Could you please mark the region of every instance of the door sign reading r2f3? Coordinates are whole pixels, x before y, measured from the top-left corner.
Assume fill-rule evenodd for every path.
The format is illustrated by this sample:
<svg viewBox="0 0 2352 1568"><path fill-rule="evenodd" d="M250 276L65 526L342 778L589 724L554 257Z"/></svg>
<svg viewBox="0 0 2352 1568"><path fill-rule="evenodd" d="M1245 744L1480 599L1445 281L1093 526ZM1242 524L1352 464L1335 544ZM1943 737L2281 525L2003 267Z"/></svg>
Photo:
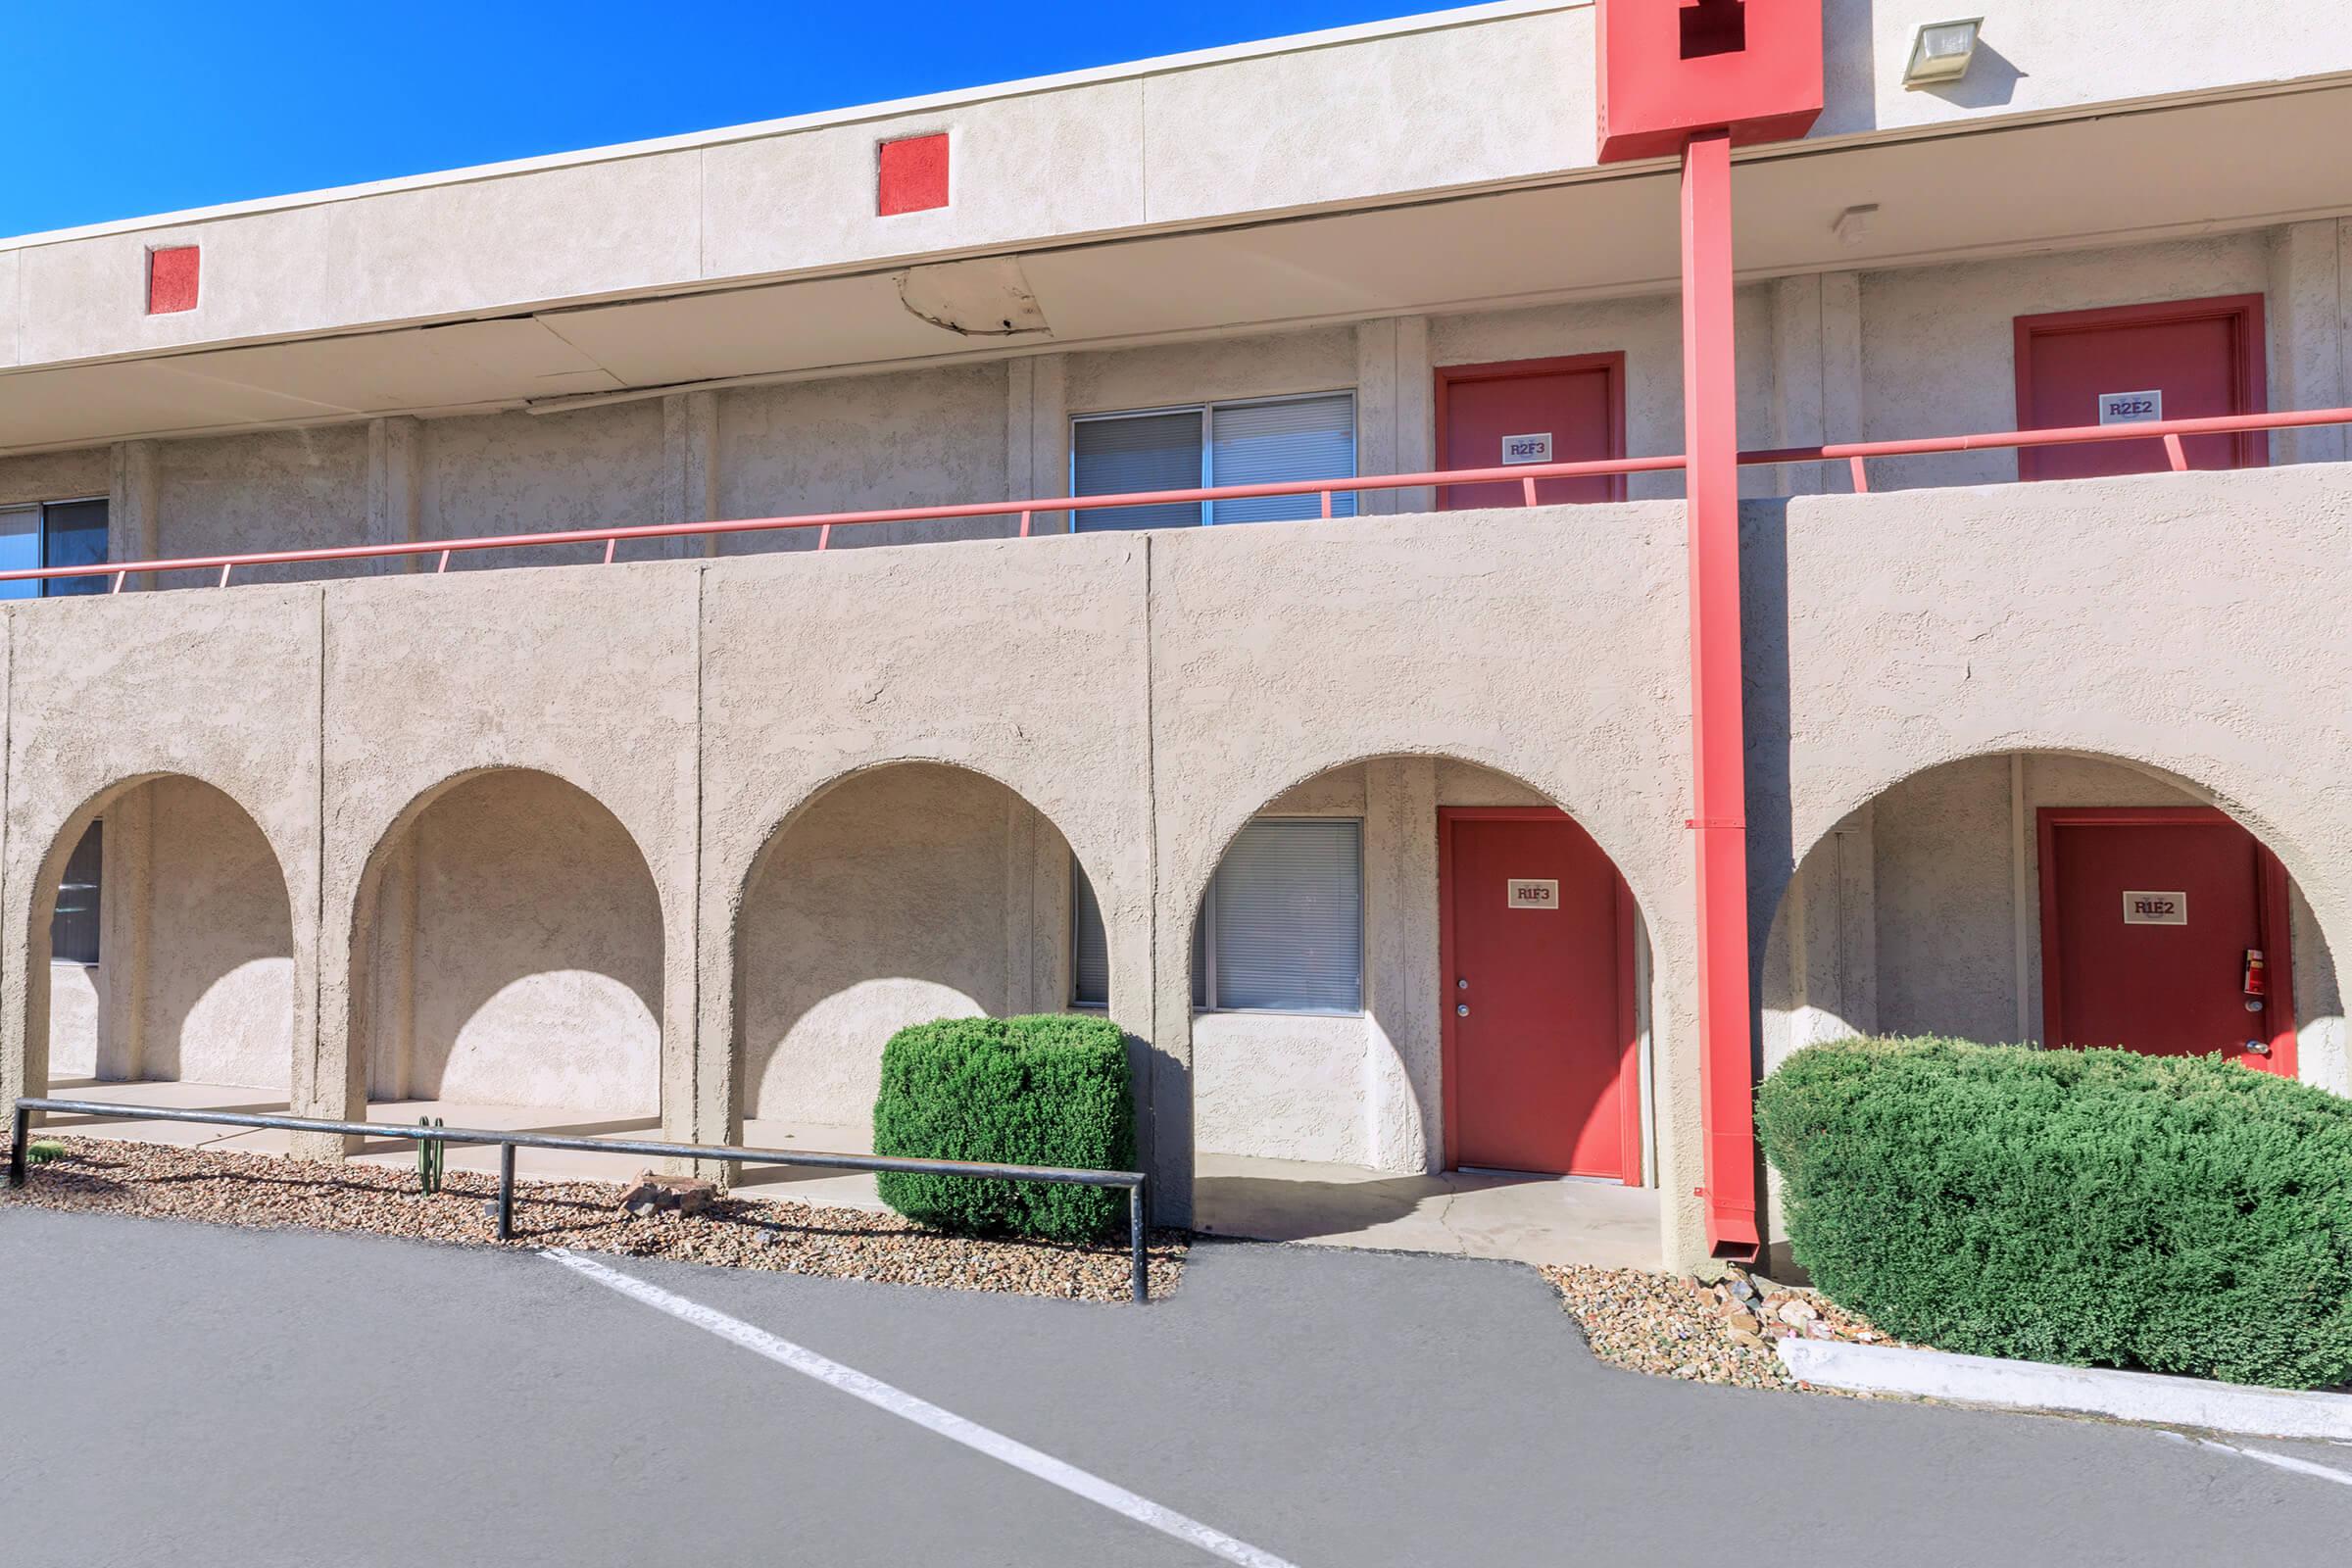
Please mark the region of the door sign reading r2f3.
<svg viewBox="0 0 2352 1568"><path fill-rule="evenodd" d="M2125 891L2123 895L2124 923L2128 925L2157 925L2185 926L2188 922L2185 892Z"/></svg>
<svg viewBox="0 0 2352 1568"><path fill-rule="evenodd" d="M1551 432L1502 436L1500 443L1500 463L1505 466L1529 464L1549 464L1552 460L1553 443Z"/></svg>
<svg viewBox="0 0 2352 1568"><path fill-rule="evenodd" d="M1506 906L1512 909L1539 909L1555 910L1560 906L1558 880L1519 879L1514 878L1507 881Z"/></svg>
<svg viewBox="0 0 2352 1568"><path fill-rule="evenodd" d="M2142 391L2100 394L2098 402L2098 423L2103 426L2116 424L2162 421L2163 417L2163 394L2160 388Z"/></svg>

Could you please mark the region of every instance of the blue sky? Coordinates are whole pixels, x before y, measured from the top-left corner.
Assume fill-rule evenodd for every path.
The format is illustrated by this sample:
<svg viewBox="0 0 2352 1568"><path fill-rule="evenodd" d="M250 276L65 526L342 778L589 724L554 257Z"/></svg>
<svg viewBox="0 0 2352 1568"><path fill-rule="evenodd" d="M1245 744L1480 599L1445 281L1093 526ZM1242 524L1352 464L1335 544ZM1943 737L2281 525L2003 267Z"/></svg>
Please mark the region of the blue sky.
<svg viewBox="0 0 2352 1568"><path fill-rule="evenodd" d="M1443 0L1273 0L1218 6L1038 1L994 6L905 0L895 4L802 4L793 0L565 5L423 0L349 5L322 0L161 4L148 0L0 0L0 61L9 80L0 135L0 236L701 129L1435 10Z"/></svg>

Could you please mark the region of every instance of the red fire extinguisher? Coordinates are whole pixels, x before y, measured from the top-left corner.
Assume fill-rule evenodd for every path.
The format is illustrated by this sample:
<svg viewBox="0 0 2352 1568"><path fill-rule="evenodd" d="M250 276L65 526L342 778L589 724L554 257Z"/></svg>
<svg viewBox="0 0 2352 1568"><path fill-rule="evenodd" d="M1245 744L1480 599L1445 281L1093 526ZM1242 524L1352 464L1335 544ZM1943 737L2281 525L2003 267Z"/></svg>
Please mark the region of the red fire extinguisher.
<svg viewBox="0 0 2352 1568"><path fill-rule="evenodd" d="M2267 997L2267 977L2263 950L2246 949L2242 988L2247 1012L2259 1012L2265 1008Z"/></svg>

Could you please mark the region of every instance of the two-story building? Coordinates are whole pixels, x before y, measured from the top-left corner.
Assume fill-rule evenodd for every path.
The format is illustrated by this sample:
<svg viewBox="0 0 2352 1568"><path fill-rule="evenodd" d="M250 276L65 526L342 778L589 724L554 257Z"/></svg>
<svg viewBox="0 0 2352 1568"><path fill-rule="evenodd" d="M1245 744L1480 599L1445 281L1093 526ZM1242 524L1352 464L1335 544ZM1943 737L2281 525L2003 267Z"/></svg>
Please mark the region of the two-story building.
<svg viewBox="0 0 2352 1568"><path fill-rule="evenodd" d="M1680 470L1685 403L1675 159L1600 162L1592 5L1506 3L944 96L0 242L0 566L105 571L8 581L0 863L0 1094L91 1080L170 1081L181 1102L815 1144L862 1138L885 1038L944 1013L1103 1007L1135 1038L1144 1143L1161 1219L1240 1229L1516 1184L1656 1261L1705 1252L1689 582ZM1740 511L1751 1073L1806 1041L1857 1029L2209 1052L2352 1093L2333 945L2352 932L2352 478L2340 423L2021 448L2006 433L2352 406L2352 11L2333 3L1999 5L1959 32L1927 0L1827 0L1822 112L1804 135L1734 152L1738 432L1751 451L1919 442L1925 451L1746 465ZM1297 483L1329 488L1078 511L1019 503ZM668 524L671 534L475 548L483 539ZM1619 471L1448 482L1444 473L1574 463Z"/></svg>

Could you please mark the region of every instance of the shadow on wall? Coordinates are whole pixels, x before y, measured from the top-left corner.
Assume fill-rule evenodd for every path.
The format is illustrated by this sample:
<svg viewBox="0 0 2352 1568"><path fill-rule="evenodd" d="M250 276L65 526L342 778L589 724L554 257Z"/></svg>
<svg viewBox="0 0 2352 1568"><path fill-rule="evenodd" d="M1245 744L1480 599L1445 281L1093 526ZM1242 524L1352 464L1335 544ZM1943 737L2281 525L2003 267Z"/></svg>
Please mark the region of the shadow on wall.
<svg viewBox="0 0 2352 1568"><path fill-rule="evenodd" d="M545 773L507 768L467 778L439 795L377 851L381 869L368 941L371 1081L374 1097L555 1107L612 1117L650 1117L660 1110L662 924L658 892L642 855L621 823L584 791Z"/></svg>
<svg viewBox="0 0 2352 1568"><path fill-rule="evenodd" d="M884 1044L901 1026L948 1016L1000 1015L1060 1008L1068 1000L1069 850L1057 830L1013 791L982 775L942 764L906 762L856 774L823 791L776 832L746 881L737 967L745 1116L859 1128L870 1120Z"/></svg>
<svg viewBox="0 0 2352 1568"><path fill-rule="evenodd" d="M90 1072L103 1079L193 1082L285 1092L290 1081L294 1008L292 924L287 888L275 855L258 825L229 796L196 779L168 775L134 786L105 804L96 967L61 966L52 970L50 1023L54 1073Z"/></svg>

